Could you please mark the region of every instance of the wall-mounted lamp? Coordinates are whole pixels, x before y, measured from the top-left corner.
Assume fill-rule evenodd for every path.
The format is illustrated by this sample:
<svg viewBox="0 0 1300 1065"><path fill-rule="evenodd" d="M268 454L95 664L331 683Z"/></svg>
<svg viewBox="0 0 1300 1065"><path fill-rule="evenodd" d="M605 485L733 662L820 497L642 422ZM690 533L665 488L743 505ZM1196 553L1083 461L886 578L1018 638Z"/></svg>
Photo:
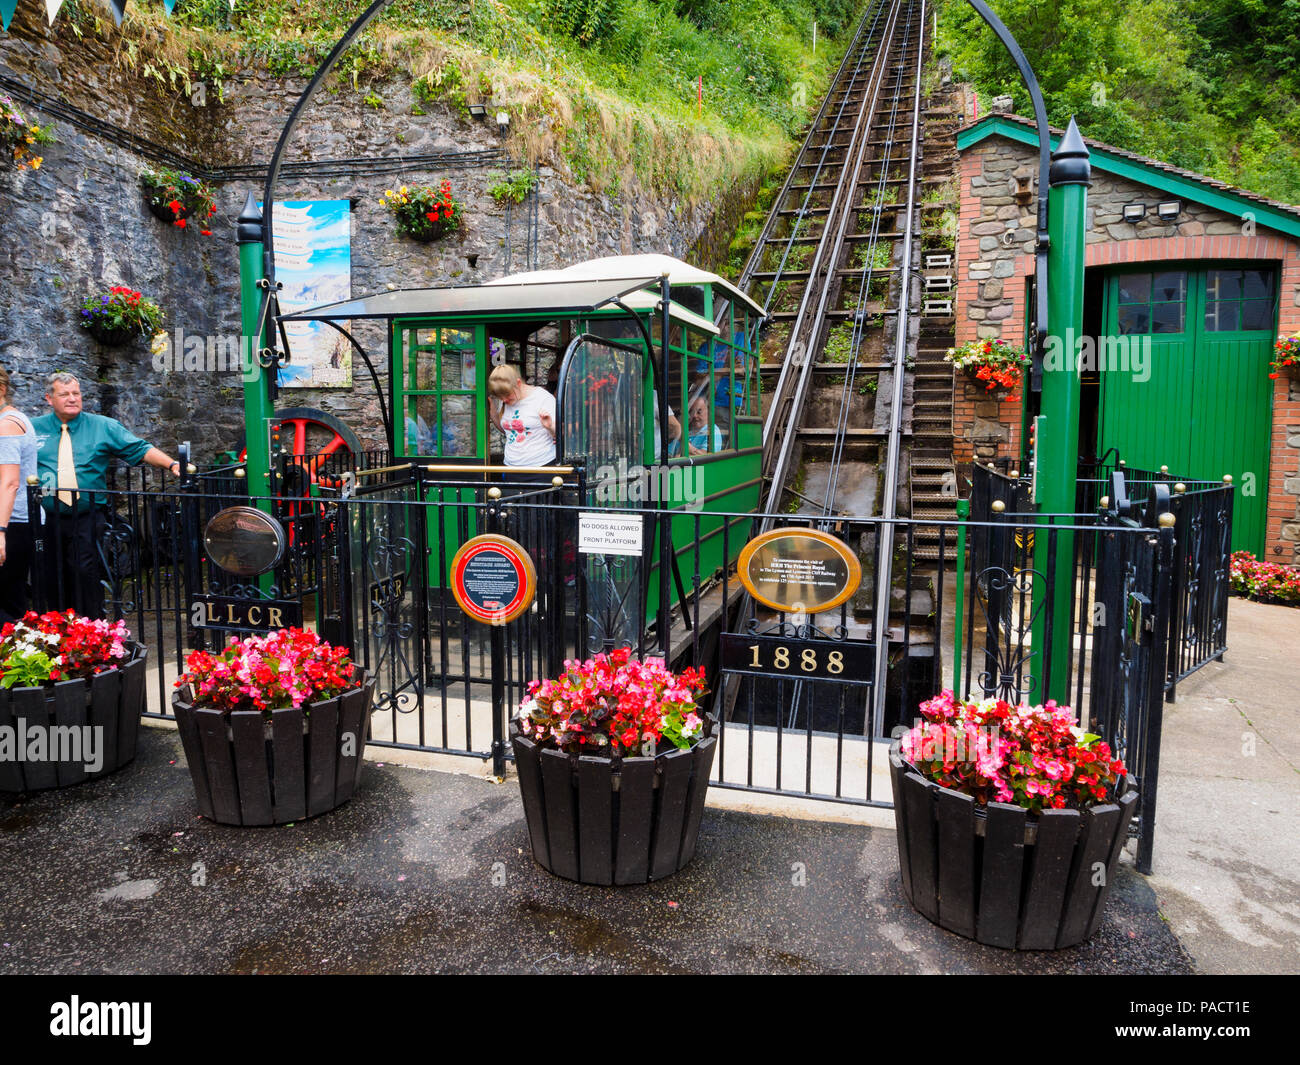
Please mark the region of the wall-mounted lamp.
<svg viewBox="0 0 1300 1065"><path fill-rule="evenodd" d="M469 114L477 120L482 120L486 117L487 109L485 104L479 103L472 103L468 105Z"/></svg>
<svg viewBox="0 0 1300 1065"><path fill-rule="evenodd" d="M1124 205L1122 209L1122 216L1124 221L1134 223L1141 221L1145 215L1147 209L1145 203L1133 203Z"/></svg>
<svg viewBox="0 0 1300 1065"><path fill-rule="evenodd" d="M1158 203L1156 210L1157 217L1163 221L1171 221L1177 218L1181 212L1182 205L1180 201L1167 201Z"/></svg>
<svg viewBox="0 0 1300 1065"><path fill-rule="evenodd" d="M508 131L510 123L510 115L505 111L498 111L496 115L496 121L499 134L504 138Z"/></svg>

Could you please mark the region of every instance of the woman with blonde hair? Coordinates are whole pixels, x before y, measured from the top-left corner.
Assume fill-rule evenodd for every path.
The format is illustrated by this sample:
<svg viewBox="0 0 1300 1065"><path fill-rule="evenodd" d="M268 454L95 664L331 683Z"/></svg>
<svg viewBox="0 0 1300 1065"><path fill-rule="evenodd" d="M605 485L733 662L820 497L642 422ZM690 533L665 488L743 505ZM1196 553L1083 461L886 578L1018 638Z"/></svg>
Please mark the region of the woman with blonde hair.
<svg viewBox="0 0 1300 1065"><path fill-rule="evenodd" d="M554 397L542 388L525 383L514 366L504 364L494 368L488 380L488 390L493 399L490 406L490 416L493 423L505 436L504 462L506 466L527 467L542 467L554 463L556 456L555 422L556 404Z"/></svg>
<svg viewBox="0 0 1300 1065"><path fill-rule="evenodd" d="M26 612L27 585L33 545L28 507L27 479L37 473L37 447L35 433L30 420L10 403L13 391L8 371L0 367L0 624L18 619Z"/></svg>

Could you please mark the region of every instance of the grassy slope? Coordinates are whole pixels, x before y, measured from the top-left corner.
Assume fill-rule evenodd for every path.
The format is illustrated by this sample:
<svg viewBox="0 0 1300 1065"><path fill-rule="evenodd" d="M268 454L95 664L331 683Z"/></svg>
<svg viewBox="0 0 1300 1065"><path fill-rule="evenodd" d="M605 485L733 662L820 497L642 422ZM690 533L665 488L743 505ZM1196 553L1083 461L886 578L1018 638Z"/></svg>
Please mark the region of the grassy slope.
<svg viewBox="0 0 1300 1065"><path fill-rule="evenodd" d="M377 106L394 79L415 85L418 109L437 100L464 112L470 102L488 101L512 114L512 147L531 158L565 165L578 180L614 194L630 181L667 198L700 200L779 166L825 87L852 27L857 0L395 0L341 60L328 91L353 93ZM293 77L308 75L365 5L367 0L238 0L233 14L226 0L181 0L172 18L166 17L160 0L136 0L119 31L95 0L68 0L61 15L76 32L120 36L119 62L155 79L165 92L200 78L218 86L255 68ZM819 21L819 48L811 53L813 19ZM704 107L696 101L699 77L704 77Z"/></svg>

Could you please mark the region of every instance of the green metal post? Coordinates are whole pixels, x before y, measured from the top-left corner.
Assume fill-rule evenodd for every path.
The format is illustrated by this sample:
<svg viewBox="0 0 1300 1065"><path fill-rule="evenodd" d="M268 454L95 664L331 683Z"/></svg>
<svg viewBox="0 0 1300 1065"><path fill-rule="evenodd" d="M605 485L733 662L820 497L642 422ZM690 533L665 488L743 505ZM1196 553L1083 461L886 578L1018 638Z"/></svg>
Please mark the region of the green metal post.
<svg viewBox="0 0 1300 1065"><path fill-rule="evenodd" d="M1076 341L1082 336L1083 320L1087 188L1090 184L1090 156L1073 118L1051 161L1049 204L1048 325L1036 450L1036 503L1041 514L1073 514L1076 503L1080 385ZM1072 651L1071 602L1074 592L1074 534L1057 533L1051 577L1052 599L1039 609L1033 627L1033 701L1068 699L1068 665ZM1035 607L1045 598L1049 564L1050 517L1035 538L1034 568L1042 577L1035 582ZM1048 616L1051 620L1051 642L1047 644Z"/></svg>
<svg viewBox="0 0 1300 1065"><path fill-rule="evenodd" d="M241 345L247 343L250 362L244 369L243 378L247 483L250 499L269 513L269 504L255 502L270 496L270 456L266 427L274 411L268 389L267 372L259 363L259 350L266 345L266 334L258 328L262 299L263 262L262 213L251 191L238 220L237 241L239 250L242 336Z"/></svg>
<svg viewBox="0 0 1300 1065"><path fill-rule="evenodd" d="M970 499L959 499L956 504L956 511L959 522L958 529L956 568L956 588L954 598L954 661L952 690L959 699L965 695L961 689L962 651L964 610L966 598L965 583L967 532L967 522L970 512Z"/></svg>

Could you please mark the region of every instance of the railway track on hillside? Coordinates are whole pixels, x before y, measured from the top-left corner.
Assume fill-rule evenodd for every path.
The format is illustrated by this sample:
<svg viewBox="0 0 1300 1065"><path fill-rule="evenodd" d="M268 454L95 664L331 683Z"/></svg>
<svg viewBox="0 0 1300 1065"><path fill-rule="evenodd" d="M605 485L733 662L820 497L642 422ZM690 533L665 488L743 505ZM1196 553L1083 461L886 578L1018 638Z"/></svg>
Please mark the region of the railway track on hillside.
<svg viewBox="0 0 1300 1065"><path fill-rule="evenodd" d="M926 0L873 0L864 12L833 83L813 121L738 282L767 312L769 323L760 355L765 401L763 448L765 530L778 522L777 514L798 515L851 540L864 560L864 586L840 627L845 638L871 640L876 646L878 679L886 675L891 642L908 645L923 634L933 607L933 588L914 576L915 559L950 557L944 543L918 544L915 528L897 545L892 519L939 513L914 511L909 498L916 353L928 268L944 258L926 221L947 185L947 175L927 172L922 149L923 97L921 84L931 6ZM801 713L801 685L797 685L785 725L794 727ZM876 684L873 731L879 732L885 685ZM894 556L901 545L905 559L895 574ZM943 417L926 407L925 419Z"/></svg>

